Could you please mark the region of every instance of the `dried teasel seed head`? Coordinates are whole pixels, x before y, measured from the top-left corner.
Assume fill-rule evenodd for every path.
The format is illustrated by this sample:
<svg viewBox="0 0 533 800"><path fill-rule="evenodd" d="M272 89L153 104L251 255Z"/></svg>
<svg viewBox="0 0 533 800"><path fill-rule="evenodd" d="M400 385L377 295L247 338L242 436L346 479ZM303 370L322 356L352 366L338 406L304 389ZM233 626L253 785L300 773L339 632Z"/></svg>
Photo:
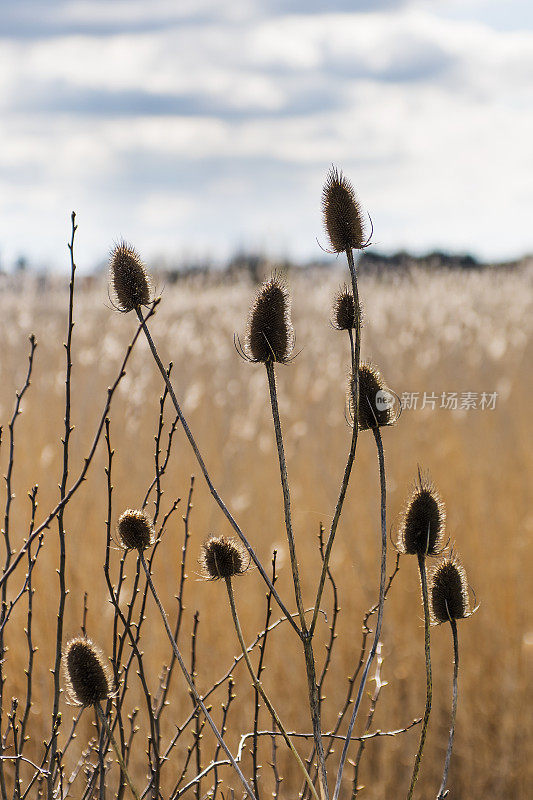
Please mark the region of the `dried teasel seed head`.
<svg viewBox="0 0 533 800"><path fill-rule="evenodd" d="M362 363L359 368L359 430L363 430L390 425L394 422L393 409L393 396L387 387L376 367L369 363ZM351 416L354 417L353 400L353 377L349 383L349 391L348 402Z"/></svg>
<svg viewBox="0 0 533 800"><path fill-rule="evenodd" d="M471 615L466 574L462 566L455 556L442 561L431 574L429 580L429 592L432 616L435 622L441 623L454 619L462 619Z"/></svg>
<svg viewBox="0 0 533 800"><path fill-rule="evenodd" d="M332 249L336 252L342 252L353 249L362 249L365 245L365 235L361 208L351 183L336 167L331 167L327 176L322 195L322 202L325 226Z"/></svg>
<svg viewBox="0 0 533 800"><path fill-rule="evenodd" d="M151 298L151 289L149 279L144 265L137 251L130 245L123 241L114 247L110 260L110 279L118 309L123 312L131 311L149 303Z"/></svg>
<svg viewBox="0 0 533 800"><path fill-rule="evenodd" d="M439 555L444 549L443 541L446 517L444 505L438 491L428 475L423 476L419 468L418 477L411 495L406 505L400 527L398 542L398 548L400 552L422 556L428 555L432 556Z"/></svg>
<svg viewBox="0 0 533 800"><path fill-rule="evenodd" d="M138 510L127 509L120 517L117 524L117 533L125 549L131 549L144 550L153 544L155 537L154 527L152 521L145 512Z"/></svg>
<svg viewBox="0 0 533 800"><path fill-rule="evenodd" d="M353 330L356 326L355 306L353 296L350 290L344 285L338 292L334 299L332 316L333 326L339 330Z"/></svg>
<svg viewBox="0 0 533 800"><path fill-rule="evenodd" d="M285 363L292 352L294 337L290 314L290 299L286 288L279 276L274 274L271 278L264 283L258 293L250 312L246 338L246 351L249 358L255 362L274 362Z"/></svg>
<svg viewBox="0 0 533 800"><path fill-rule="evenodd" d="M110 694L110 682L107 669L102 654L92 641L86 638L78 637L67 643L63 656L63 666L66 678L68 692L73 703L84 707L91 706L108 698Z"/></svg>
<svg viewBox="0 0 533 800"><path fill-rule="evenodd" d="M223 536L213 537L202 545L201 562L205 578L213 580L230 578L244 573L248 569L249 560L243 547L234 539Z"/></svg>

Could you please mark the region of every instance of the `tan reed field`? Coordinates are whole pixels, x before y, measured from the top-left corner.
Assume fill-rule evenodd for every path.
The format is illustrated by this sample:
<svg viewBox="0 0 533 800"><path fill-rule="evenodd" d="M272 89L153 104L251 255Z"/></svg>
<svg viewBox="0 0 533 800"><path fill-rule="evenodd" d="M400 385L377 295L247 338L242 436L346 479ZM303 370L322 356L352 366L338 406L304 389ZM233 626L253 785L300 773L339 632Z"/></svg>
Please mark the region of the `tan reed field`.
<svg viewBox="0 0 533 800"><path fill-rule="evenodd" d="M480 609L471 619L459 622L460 662L457 722L448 785L454 800L527 800L533 784L533 723L532 719L533 615L531 596L533 554L532 453L533 264L512 270L446 271L413 270L360 277L359 291L363 307L362 358L371 360L397 395L418 395L417 408L405 408L397 424L383 429L388 499L387 528L395 541L401 512L419 467L430 472L446 505L447 534L459 552ZM276 550L277 589L290 611L295 610L278 463L264 367L240 359L233 344L234 332L242 337L256 288L244 278L228 282L211 278L166 285L150 326L164 364L174 362L170 376L216 486L267 569ZM341 261L331 270L292 270L288 276L297 357L276 370L304 607L312 609L321 568L318 540L320 524L329 529L352 433L345 416L350 353L346 339L331 326L331 304L347 273ZM2 474L9 466L8 423L26 372L30 332L38 339L31 382L17 419L10 528L12 548L18 552L28 534L31 506L26 494L38 483L36 520L39 524L58 501L62 469L68 280L44 285L31 278L5 280L0 294ZM183 618L177 642L202 694L229 669L239 648L224 581L205 581L200 562L201 545L211 536L234 534L211 497L182 431L178 425L162 483L158 524L170 512L152 567L153 580L174 628L190 478L196 475L190 513ZM380 485L372 431L360 431L353 473L330 562L341 611L335 615L331 581L327 580L313 644L319 674L330 645L330 626L335 624L332 658L323 684L322 729L330 732L345 701L349 678L360 659L363 613L378 600L380 536ZM416 560L404 555L386 600L379 658L373 663L353 735L363 734L374 691L381 688L369 731L404 729L423 715L425 702L424 625ZM105 280L79 278L74 307L72 394L69 487L78 476L137 320L110 309ZM106 656L112 655L114 615L105 579L108 450L102 438L85 481L65 509L67 595L63 620L65 641L82 633L84 597L87 593L86 631ZM111 405L109 431L112 460L112 531L125 508L139 509L154 475L154 455L163 383L144 339L139 337ZM36 648L26 756L38 765L50 735L59 590L57 522L50 522L33 573L32 641ZM358 744L350 746L340 797L374 800L407 796L420 729L419 722L406 731L366 742L354 795L352 784ZM262 681L288 730L312 734L303 655L294 632L285 620L269 634ZM415 797L434 798L438 792L449 730L453 649L448 624L432 628L433 709ZM197 716L161 767L161 797L170 798L185 767L181 788L210 764L216 743L203 718ZM6 733L12 697L25 698L28 650L26 597L15 608L6 633L2 730ZM134 657L123 713L126 739L129 734L128 716L136 708L128 770L141 791L148 783L146 751L149 719ZM261 798L275 791L273 757L282 778L279 798L298 798L304 780L281 738L261 737L259 753ZM173 654L152 597L148 595L139 646L149 691L157 698L162 670ZM232 580L244 638L250 644L265 625L266 588L255 567ZM64 791L77 764L80 771L69 792L74 799L84 797L85 776L98 772L98 747L94 745L83 766L79 758L96 732L94 711L86 708L64 758ZM227 713L227 743L234 754L253 721L254 692L243 660L234 668L235 694ZM172 677L160 731L163 750L196 706L177 667ZM242 784L229 766L219 767L218 797L243 796ZM78 710L62 692L58 748L63 749ZM120 603L125 614L134 588L138 556L127 554ZM229 693L227 680L208 700L219 726ZM111 747L107 756L109 797L114 797L120 774ZM28 566L24 561L9 580L7 602L21 589ZM175 413L167 397L161 441L162 459ZM183 796L212 797L212 772ZM112 582L117 583L122 549L113 541L110 555ZM252 781L251 738L245 741L240 767ZM442 394L458 393L458 405L476 402L477 408L442 408ZM5 762L6 795L12 797L16 762ZM261 702L259 730L272 730L271 717ZM294 739L301 755L308 757L313 739ZM496 394L494 407L480 408L482 393ZM397 552L389 545L387 573L393 572ZM331 763L338 763L343 742L337 741ZM284 616L273 602L271 623ZM8 756L13 743L9 731L4 746ZM32 770L23 764L23 787ZM125 636L125 659L133 651ZM153 491L146 510L154 514ZM256 669L259 649L250 655ZM38 796L37 781L28 796Z"/></svg>

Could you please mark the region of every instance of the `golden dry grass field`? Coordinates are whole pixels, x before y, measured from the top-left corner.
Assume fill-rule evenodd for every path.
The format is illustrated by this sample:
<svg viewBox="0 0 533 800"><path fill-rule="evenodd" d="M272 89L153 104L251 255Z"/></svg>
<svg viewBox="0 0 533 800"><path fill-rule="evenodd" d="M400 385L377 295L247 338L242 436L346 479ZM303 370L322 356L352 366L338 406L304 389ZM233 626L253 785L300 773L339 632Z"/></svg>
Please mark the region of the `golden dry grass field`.
<svg viewBox="0 0 533 800"><path fill-rule="evenodd" d="M364 308L362 355L377 364L388 384L398 393L419 393L418 409L405 409L397 425L383 431L388 487L388 524L394 537L400 513L419 466L429 470L447 506L447 532L461 557L481 608L460 624L459 708L449 784L452 800L528 800L533 787L533 608L531 600L533 553L533 421L533 264L511 271L409 271L361 277L360 292ZM233 347L233 332L243 333L255 286L245 281L225 283L185 281L166 286L151 327L164 362L173 361L173 383L219 491L268 568L274 547L278 550L279 592L294 609L279 474L264 368L240 360ZM311 607L320 570L318 524L331 522L351 434L345 419L345 392L350 358L347 338L329 324L334 290L348 277L340 262L333 270L293 272L289 278L298 355L291 364L277 367L278 388L305 604ZM30 332L38 338L34 373L17 422L12 537L17 550L27 534L30 487L38 482L38 522L56 504L60 479L64 405L64 360L68 283L45 288L28 277L18 285L5 279L0 295L2 474L8 464L7 429L17 389L24 380ZM203 691L225 672L238 648L224 585L200 580L199 551L209 533L232 533L206 488L182 431L178 428L163 485L162 513L181 497L154 559L153 576L167 611L174 619L187 493L191 474L196 475L185 596L185 615L179 642L188 660L194 613L198 610L196 684ZM323 728L330 731L344 702L348 678L359 657L363 612L377 600L379 572L379 482L374 439L369 431L360 433L356 462L331 561L341 607L332 659L324 687ZM71 482L79 473L105 402L105 391L115 376L137 321L110 308L104 281L81 282L74 305ZM64 639L80 633L84 592L88 593L87 631L106 653L111 653L113 616L104 579L107 504L105 445L101 442L87 480L66 509L68 594ZM416 558L404 556L387 600L382 637L382 689L371 730L401 728L423 713L425 697L423 622ZM162 383L145 341L139 340L111 408L113 524L126 507L139 507L154 473L154 445ZM37 646L28 754L38 760L50 728L52 665L58 597L58 527L52 522L35 569L34 641ZM285 622L270 634L263 679L289 730L310 731L305 670L297 638ZM437 795L447 741L451 687L452 649L449 625L432 628L434 707L416 797L429 799ZM417 727L395 737L368 741L359 773L360 799L381 800L406 796L419 734ZM13 696L25 697L25 605L21 602L9 625L5 664L4 719ZM246 640L251 642L265 623L265 587L255 569L234 582ZM141 642L150 690L155 691L171 649L150 597ZM241 663L235 670L236 696L229 714L227 739L235 751L241 734L251 730L249 677ZM166 744L193 708L181 675L175 672L162 725L162 742ZM130 763L139 785L145 786L146 715L134 668L129 703L140 707ZM442 393L497 393L495 408L456 410L440 407ZM301 780L279 741L278 754L282 798L298 797ZM178 745L162 770L163 797L168 797L183 767L188 741ZM315 650L320 670L332 618L332 595L327 585ZM92 712L85 711L68 759L71 770L94 732ZM271 743L265 739L260 753L262 798L272 792ZM61 748L76 710L62 701ZM135 556L127 555L124 605L135 574ZM217 720L228 693L226 683L211 700ZM222 789L241 787L228 768L223 768ZM26 572L22 566L10 582L9 597L16 593ZM351 797L352 767L347 766L342 797ZM438 396L435 409L421 407L424 392ZM207 766L212 752L206 730L201 765ZM369 706L365 699L356 732L362 731ZM111 555L114 581L121 553L116 547ZM174 417L168 405L163 443ZM205 797L213 782L206 776L199 795ZM250 777L252 763L245 753L242 769ZM270 728L269 715L261 711L261 727ZM69 795L81 798L81 780ZM396 558L391 546L388 559L389 572ZM310 744L297 741L303 754Z"/></svg>

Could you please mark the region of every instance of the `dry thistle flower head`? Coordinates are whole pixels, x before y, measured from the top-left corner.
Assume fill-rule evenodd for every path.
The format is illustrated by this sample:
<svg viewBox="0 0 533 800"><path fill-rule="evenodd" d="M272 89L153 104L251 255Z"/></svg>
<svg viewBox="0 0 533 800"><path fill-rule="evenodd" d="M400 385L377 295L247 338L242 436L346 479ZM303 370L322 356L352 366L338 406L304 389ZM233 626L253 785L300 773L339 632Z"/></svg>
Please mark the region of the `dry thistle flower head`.
<svg viewBox="0 0 533 800"><path fill-rule="evenodd" d="M376 367L369 363L362 363L359 368L359 430L363 430L390 425L394 422L393 407L394 397L387 387ZM350 378L348 402L352 421L354 416L353 401L353 379Z"/></svg>
<svg viewBox="0 0 533 800"><path fill-rule="evenodd" d="M352 294L345 284L338 292L334 300L332 317L333 325L337 330L350 330L355 328L356 323L354 299Z"/></svg>
<svg viewBox="0 0 533 800"><path fill-rule="evenodd" d="M406 505L399 531L398 546L400 552L422 556L429 555L433 556L438 555L443 551L444 547L443 541L446 517L444 505L438 491L428 475L423 476L419 468L418 477L411 495Z"/></svg>
<svg viewBox="0 0 533 800"><path fill-rule="evenodd" d="M442 623L454 619L462 619L471 615L466 574L457 557L453 556L444 560L437 566L430 576L429 583L429 592L433 619L437 623Z"/></svg>
<svg viewBox="0 0 533 800"><path fill-rule="evenodd" d="M107 699L110 693L110 683L106 666L102 654L92 641L86 638L78 637L67 643L63 656L63 663L67 684L67 689L71 699L75 704L86 707Z"/></svg>
<svg viewBox="0 0 533 800"><path fill-rule="evenodd" d="M210 580L225 579L242 574L248 569L249 560L243 546L234 539L224 536L212 537L202 545L201 563L205 577Z"/></svg>
<svg viewBox="0 0 533 800"><path fill-rule="evenodd" d="M110 278L117 306L120 311L127 312L138 308L149 303L151 296L151 289L147 272L138 252L130 245L123 241L114 247L110 260Z"/></svg>
<svg viewBox="0 0 533 800"><path fill-rule="evenodd" d="M273 274L271 278L264 282L258 293L250 312L246 340L246 352L251 361L264 363L269 362L286 363L292 351L294 337L290 314L290 299L286 288L279 275Z"/></svg>
<svg viewBox="0 0 533 800"><path fill-rule="evenodd" d="M152 521L145 512L138 510L126 509L120 517L117 524L117 532L123 545L127 550L132 549L143 550L152 545L155 538L155 533Z"/></svg>
<svg viewBox="0 0 533 800"><path fill-rule="evenodd" d="M325 226L332 248L336 252L342 252L353 249L361 249L366 245L364 227L362 217L362 211L351 182L336 167L330 167L323 190L322 199Z"/></svg>

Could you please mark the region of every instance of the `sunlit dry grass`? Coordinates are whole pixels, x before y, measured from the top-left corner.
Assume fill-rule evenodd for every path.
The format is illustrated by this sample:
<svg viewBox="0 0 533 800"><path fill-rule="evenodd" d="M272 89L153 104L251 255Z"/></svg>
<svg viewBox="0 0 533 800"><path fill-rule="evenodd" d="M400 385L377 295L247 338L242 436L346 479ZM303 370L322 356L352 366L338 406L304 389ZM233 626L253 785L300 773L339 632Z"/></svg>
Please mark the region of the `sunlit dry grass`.
<svg viewBox="0 0 533 800"><path fill-rule="evenodd" d="M447 505L448 533L460 553L481 607L473 618L460 624L461 664L458 721L449 784L452 798L473 800L528 799L532 782L533 742L531 671L533 664L533 616L531 598L533 543L531 416L533 341L533 272L528 265L515 272L416 272L361 278L360 293L364 304L363 357L372 359L396 393L420 392L419 409L405 411L396 427L383 431L388 482L389 524L393 532L418 465L429 469ZM217 486L266 565L274 548L278 549L279 591L293 608L278 470L264 368L241 361L233 347L233 333L243 331L254 288L245 282L224 285L184 283L166 287L152 327L164 361L173 361L174 384ZM331 300L344 275L339 270L291 274L297 359L276 371L293 501L295 533L307 606L312 605L320 568L317 540L320 521L327 526L334 507L348 447L349 429L345 420L345 386L350 363L346 339L329 324ZM0 295L1 374L0 405L2 423L7 426L17 388L24 378L29 332L35 332L39 343L33 380L18 423L15 468L15 547L27 532L29 504L24 496L34 483L39 483L39 520L55 504L61 472L59 439L62 434L67 286L44 289L29 279L23 287L5 285ZM362 612L377 600L379 548L379 488L374 441L369 431L361 434L356 463L332 558L342 608L332 666L325 686L324 729L332 726L345 695L347 678L359 655ZM77 476L135 320L110 310L104 283L82 286L76 298L74 339L72 477ZM404 726L423 712L425 692L422 615L416 561L405 557L387 603L383 635L383 689L373 727L385 730ZM110 652L112 615L103 577L106 506L103 446L84 486L67 509L68 565L67 638L79 632L85 590L88 594L88 632L103 649ZM162 385L144 341L140 340L111 412L115 521L125 507L139 507L153 474L154 440ZM197 560L201 543L211 533L231 532L199 477L195 487L185 625L179 642L187 655L193 613L199 610L197 685L206 689L229 666L237 644L223 585L201 582ZM57 532L52 524L36 569L36 634L35 701L30 724L36 752L49 732L52 683L48 668L55 643ZM310 730L302 655L293 633L282 625L273 633L264 679L289 729ZM433 630L434 709L417 795L436 796L446 747L451 685L451 639L447 625ZM369 742L359 775L366 798L400 797L406 791L419 736L416 729L397 737ZM183 532L180 514L175 515L155 561L154 576L168 610L172 612ZM190 475L198 471L182 432L178 431L164 486L163 511L181 496L183 513ZM246 637L251 641L264 624L265 591L256 571L235 581ZM25 653L22 612L9 632L5 698L23 694ZM150 625L145 627L142 644L154 688L171 649L149 600ZM248 705L252 694L242 666L237 667L238 696L230 716L228 740L235 749L239 734L249 729ZM495 410L439 409L441 392L498 392ZM175 675L162 738L166 741L192 708L180 675ZM327 590L315 653L321 660L331 618L331 596ZM294 797L301 784L279 748L284 773L283 797ZM164 781L176 779L185 751L180 747L163 770ZM91 713L78 732L77 754L90 734ZM437 394L436 409L420 409L423 392ZM223 687L212 705L216 716L227 693ZM271 780L268 759L262 759L265 787ZM64 705L63 738L73 711ZM135 558L128 560L131 586ZM7 464L4 432L2 468Z"/></svg>

